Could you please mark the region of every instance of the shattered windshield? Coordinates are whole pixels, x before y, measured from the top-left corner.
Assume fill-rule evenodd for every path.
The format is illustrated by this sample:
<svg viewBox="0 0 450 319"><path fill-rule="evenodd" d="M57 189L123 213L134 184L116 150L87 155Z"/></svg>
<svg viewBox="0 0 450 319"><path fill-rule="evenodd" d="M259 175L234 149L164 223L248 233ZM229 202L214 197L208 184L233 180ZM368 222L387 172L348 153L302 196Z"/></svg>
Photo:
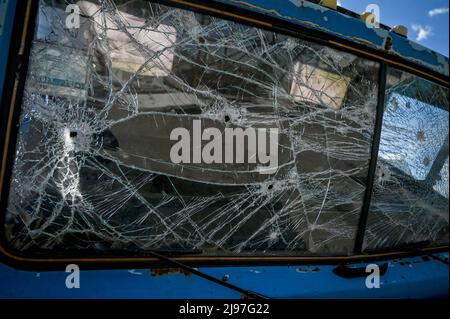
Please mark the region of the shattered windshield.
<svg viewBox="0 0 450 319"><path fill-rule="evenodd" d="M67 10L68 1L47 1L41 0L24 93L15 161L5 222L7 240L17 250L35 253L81 251L122 251L142 253L149 250L186 252L195 251L203 255L332 255L352 253L367 180L377 101L378 81L378 63L321 45L202 14L143 1L77 1L75 9ZM69 12L80 12L78 26L68 25Z"/></svg>

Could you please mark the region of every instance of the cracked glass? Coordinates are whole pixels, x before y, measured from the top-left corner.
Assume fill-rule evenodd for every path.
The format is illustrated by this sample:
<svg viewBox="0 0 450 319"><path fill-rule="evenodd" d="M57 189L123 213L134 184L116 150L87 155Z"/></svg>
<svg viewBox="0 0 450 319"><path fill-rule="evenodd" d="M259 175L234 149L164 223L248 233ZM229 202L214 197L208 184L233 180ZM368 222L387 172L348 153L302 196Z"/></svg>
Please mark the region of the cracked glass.
<svg viewBox="0 0 450 319"><path fill-rule="evenodd" d="M7 240L14 249L33 254L122 251L138 255L150 251L222 255L344 255L352 253L367 180L377 101L379 65L363 58L306 41L202 14L143 1L78 1L79 27L67 27L77 21L66 8L69 2L41 0L24 93L17 146L5 224ZM170 137L175 129L193 139L198 129L210 139L224 137L227 129L240 129L247 133L240 143L222 139L221 147L206 148L208 139L189 142L185 156L174 161L170 153L177 141ZM250 143L255 134L272 129L277 132L276 143ZM258 154L258 161L274 151L277 157L273 168L255 160L256 145L266 151ZM234 161L220 161L230 155L237 151ZM245 154L238 160L238 146Z"/></svg>
<svg viewBox="0 0 450 319"><path fill-rule="evenodd" d="M448 223L449 219L448 204L449 181L448 166L448 130L449 126L448 113L449 94L448 89L416 76L388 67L387 86L376 175L365 239L366 249L394 248L414 244L426 246L448 245Z"/></svg>

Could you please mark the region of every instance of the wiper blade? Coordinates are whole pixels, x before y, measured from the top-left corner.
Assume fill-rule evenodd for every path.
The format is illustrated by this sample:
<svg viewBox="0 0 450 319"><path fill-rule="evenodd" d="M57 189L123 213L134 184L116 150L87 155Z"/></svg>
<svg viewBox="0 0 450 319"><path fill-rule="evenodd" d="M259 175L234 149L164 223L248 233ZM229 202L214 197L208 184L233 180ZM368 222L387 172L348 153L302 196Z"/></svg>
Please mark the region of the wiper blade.
<svg viewBox="0 0 450 319"><path fill-rule="evenodd" d="M449 265L449 263L448 259L445 259L438 256L434 254L427 253L426 256L427 256L438 261L443 263L447 265Z"/></svg>
<svg viewBox="0 0 450 319"><path fill-rule="evenodd" d="M155 251L146 251L151 255L168 264L172 265L185 271L198 276L205 279L220 285L236 291L243 294L245 299L269 299L269 297L263 295L240 287L219 279L213 276L209 275L194 268L177 261L167 256L161 254Z"/></svg>

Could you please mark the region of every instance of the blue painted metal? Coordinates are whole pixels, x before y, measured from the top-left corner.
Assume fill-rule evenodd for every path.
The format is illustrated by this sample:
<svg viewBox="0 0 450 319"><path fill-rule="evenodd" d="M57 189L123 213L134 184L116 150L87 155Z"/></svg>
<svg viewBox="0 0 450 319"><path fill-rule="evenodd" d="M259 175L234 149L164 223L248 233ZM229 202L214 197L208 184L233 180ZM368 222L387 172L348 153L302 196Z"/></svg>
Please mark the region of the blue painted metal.
<svg viewBox="0 0 450 319"><path fill-rule="evenodd" d="M221 267L201 268L200 270L218 278L228 275L231 283L273 298L415 298L448 296L449 288L448 276L449 272L448 265L436 260L425 261L419 257L390 261L387 273L381 280L381 289L368 289L365 285L365 278L343 279L332 272L334 266L289 266L239 267ZM50 271L42 272L17 270L0 263L0 298L240 298L239 293L198 277L172 273L167 275L153 276L149 269L129 270L81 270L81 289L66 289L65 280L68 274L63 271ZM252 0L241 1L229 0L215 0L242 8L265 14L298 24L308 28L324 31L381 50L388 36L393 38L393 53L445 75L448 75L448 58L385 30L366 28L362 21L316 5L302 1ZM3 85L8 48L11 39L12 23L16 2L10 0L7 7L6 19L0 39L0 93ZM438 255L448 260L448 253Z"/></svg>
<svg viewBox="0 0 450 319"><path fill-rule="evenodd" d="M421 65L446 76L449 76L449 58L438 53L397 34L381 28L368 28L364 21L310 2L302 0L214 0L217 2L233 5L241 9L254 11L255 12L303 26L309 29L322 31L350 41L364 45L371 48L384 51L385 44L388 37L392 38L392 47L389 53Z"/></svg>
<svg viewBox="0 0 450 319"><path fill-rule="evenodd" d="M409 298L444 297L448 295L449 286L448 277L448 265L433 259L426 261L419 257L390 261L386 274L382 276L380 288L366 289L365 278L343 279L332 272L334 266L285 266L200 268L200 270L218 278L228 275L231 283L273 298ZM63 271L35 272L21 271L0 264L0 298L240 298L239 293L198 277L175 273L157 276L151 275L150 269L126 270L80 270L80 289L66 289L65 280L68 274ZM439 254L444 258L448 258L448 254Z"/></svg>
<svg viewBox="0 0 450 319"><path fill-rule="evenodd" d="M0 21L2 24L0 34L0 97L2 96L3 86L7 63L9 47L11 39L11 35L14 15L16 7L17 2L9 0L0 0L0 1L5 2L1 5L0 10L6 10L6 12L1 12L0 16L4 15L5 19L4 21Z"/></svg>

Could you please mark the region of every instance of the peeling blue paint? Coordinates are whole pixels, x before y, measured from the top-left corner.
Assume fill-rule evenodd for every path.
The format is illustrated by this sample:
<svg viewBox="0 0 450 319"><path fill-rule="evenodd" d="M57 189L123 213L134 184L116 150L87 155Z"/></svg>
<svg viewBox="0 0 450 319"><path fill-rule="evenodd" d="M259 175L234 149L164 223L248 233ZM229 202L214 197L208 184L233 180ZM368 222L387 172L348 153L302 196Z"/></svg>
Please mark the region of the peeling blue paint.
<svg viewBox="0 0 450 319"><path fill-rule="evenodd" d="M448 295L448 265L430 258L426 261L420 257L389 260L389 266L385 275L380 278L380 288L368 289L365 284L365 277L349 279L342 278L333 273L334 266L313 265L307 266L218 267L199 269L219 279L228 274L228 282L273 298L419 298L444 297ZM65 285L66 273L62 271L41 272L21 271L0 264L0 298L193 298L240 298L239 293L196 276L187 276L177 273L172 273L161 276L152 276L149 269L141 269L131 272L127 270L84 270L80 266L80 289L67 289ZM440 254L441 258L448 258L448 254ZM357 264L361 267L367 264Z"/></svg>
<svg viewBox="0 0 450 319"><path fill-rule="evenodd" d="M272 0L216 0L214 1L235 6L241 9L249 10L296 24L314 30L325 32L341 38L361 44L373 49L384 51L385 42L389 36L392 40L393 44L389 53L395 56L399 56L409 61L420 65L445 76L449 76L449 59L446 57L430 49L424 47L395 33L379 28L367 28L364 21L304 0L286 0L282 1Z"/></svg>

